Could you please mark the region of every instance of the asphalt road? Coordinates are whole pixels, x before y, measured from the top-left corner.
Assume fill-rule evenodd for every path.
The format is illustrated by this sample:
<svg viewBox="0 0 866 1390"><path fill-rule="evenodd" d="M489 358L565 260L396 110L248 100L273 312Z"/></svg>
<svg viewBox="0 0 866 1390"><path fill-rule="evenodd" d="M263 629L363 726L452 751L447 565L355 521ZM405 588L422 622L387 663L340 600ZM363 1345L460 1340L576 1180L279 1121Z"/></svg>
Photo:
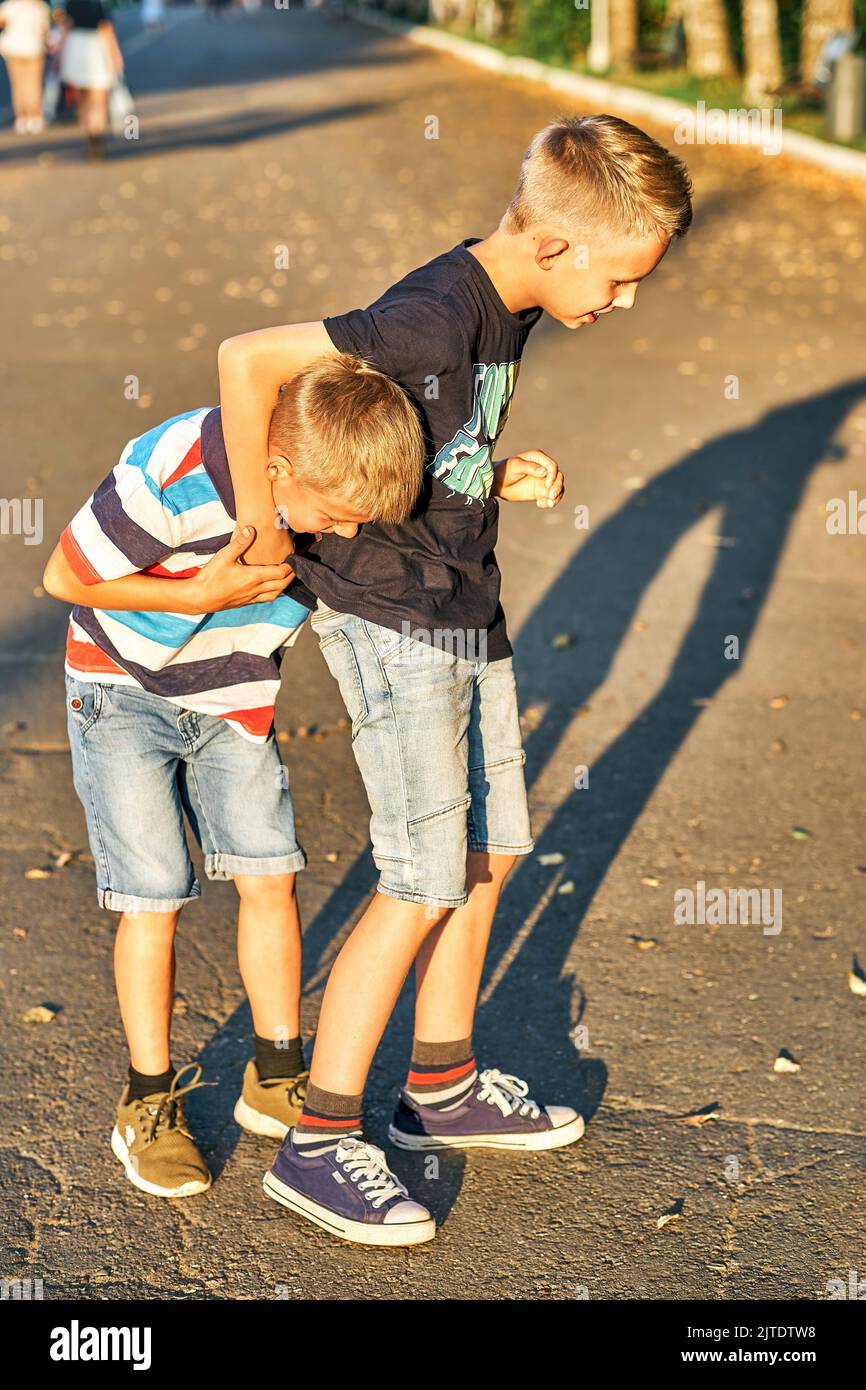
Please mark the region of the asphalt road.
<svg viewBox="0 0 866 1390"><path fill-rule="evenodd" d="M63 608L39 592L40 571L60 529L131 437L176 412L216 401L216 349L221 337L268 323L315 318L369 301L392 279L467 235L483 235L498 221L528 137L563 104L551 94L321 13L266 9L212 23L187 6L156 39L139 35L134 15L120 20L142 130L98 166L84 163L75 133L63 127L26 143L1 133L3 496L44 502L42 543L0 536L3 593L0 716L1 1005L7 1046L2 1078L3 1277L42 1277L46 1297L426 1299L826 1298L827 1280L866 1276L863 1000L847 984L853 954L866 961L863 745L866 728L863 536L827 534L826 502L860 486L866 454L866 292L863 195L841 181L756 152L707 146L685 150L696 182L696 225L640 292L636 308L574 335L546 320L532 333L505 445L548 449L566 469L569 499L555 515L514 508L503 519L500 557L517 667L538 851L509 882L491 951L476 1039L483 1061L527 1077L537 1099L578 1104L592 1120L580 1145L552 1155L445 1154L438 1166L398 1155L395 1163L442 1223L436 1242L412 1252L371 1252L336 1242L266 1201L259 1186L272 1150L231 1121L251 1028L233 955L233 888L210 884L181 927L175 1060L198 1059L217 1086L194 1097L189 1112L218 1178L209 1195L179 1204L145 1199L126 1183L107 1143L126 1063L111 981L112 918L96 907L82 812L72 792L62 696ZM305 1036L312 1035L326 969L373 885L364 802L335 688L308 633L287 665L278 721L310 863L301 887L306 927ZM703 880L709 887L783 890L783 929L769 936L757 925L677 925L673 893ZM405 992L370 1078L369 1131L381 1143L409 1047L410 998ZM49 1024L21 1021L38 1004L57 1011ZM589 530L574 527L574 506L589 507ZM278 246L289 247L289 270L273 270ZM800 1070L773 1071L784 1047ZM424 139L427 116L439 117L439 140ZM575 768L586 765L590 787L575 790Z"/></svg>

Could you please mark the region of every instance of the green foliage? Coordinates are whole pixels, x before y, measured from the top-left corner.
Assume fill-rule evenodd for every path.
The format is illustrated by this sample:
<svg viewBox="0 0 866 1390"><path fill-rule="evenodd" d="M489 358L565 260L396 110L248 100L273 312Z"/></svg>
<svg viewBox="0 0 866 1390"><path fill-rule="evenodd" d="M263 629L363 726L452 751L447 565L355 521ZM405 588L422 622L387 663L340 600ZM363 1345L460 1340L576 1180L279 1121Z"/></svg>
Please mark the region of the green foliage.
<svg viewBox="0 0 866 1390"><path fill-rule="evenodd" d="M579 9L569 0L516 0L514 37L521 52L538 60L561 64L569 64L580 51L587 47L590 39L590 7Z"/></svg>

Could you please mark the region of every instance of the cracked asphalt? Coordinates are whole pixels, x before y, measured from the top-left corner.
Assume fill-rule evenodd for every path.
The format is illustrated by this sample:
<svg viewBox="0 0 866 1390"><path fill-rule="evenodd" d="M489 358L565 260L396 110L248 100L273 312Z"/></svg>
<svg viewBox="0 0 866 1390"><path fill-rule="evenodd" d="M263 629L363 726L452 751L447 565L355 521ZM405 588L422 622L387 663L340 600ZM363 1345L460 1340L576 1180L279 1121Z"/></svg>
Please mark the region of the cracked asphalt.
<svg viewBox="0 0 866 1390"><path fill-rule="evenodd" d="M548 449L567 473L568 499L555 515L517 507L503 517L500 557L516 660L538 852L509 882L491 949L476 1037L483 1061L527 1077L537 1099L578 1104L592 1121L579 1145L551 1155L399 1155L394 1163L441 1222L437 1241L411 1252L372 1252L335 1242L263 1198L260 1183L272 1146L240 1132L230 1117L249 1049L250 1022L234 960L232 885L211 883L181 924L174 1059L200 1061L214 1086L191 1099L190 1117L218 1179L209 1195L181 1203L145 1199L126 1182L107 1144L126 1063L111 981L112 916L97 909L81 811L72 791L62 695L63 608L39 591L42 566L63 525L131 437L180 410L216 402L216 348L222 337L268 323L315 318L368 301L411 266L496 223L529 136L564 104L543 88L487 74L393 36L317 12L266 9L209 23L195 7L178 7L161 37L141 36L134 14L119 21L142 128L100 165L84 164L76 134L63 126L25 142L0 133L3 435L2 494L44 503L42 543L0 536L3 596L0 674L2 1120L2 1276L43 1278L46 1299L322 1299L823 1299L828 1280L866 1274L863 1000L848 987L853 956L866 962L863 746L866 728L863 536L828 534L826 503L861 486L866 448L866 292L863 191L838 179L759 152L706 146L684 149L696 183L696 225L640 293L636 308L575 336L546 320L531 335L505 445ZM305 1036L312 1036L327 967L373 887L364 802L337 693L308 632L287 661L278 722L310 865L300 886L306 930ZM697 885L783 890L783 926L676 924L674 893ZM381 1143L408 1054L410 999L406 990L377 1057L369 1089L368 1130ZM50 1023L22 1022L39 1005L54 1013ZM439 116L439 140L423 138L428 115ZM280 245L290 248L289 270L273 270ZM589 507L589 530L574 526L576 505ZM800 1070L773 1070L783 1048Z"/></svg>

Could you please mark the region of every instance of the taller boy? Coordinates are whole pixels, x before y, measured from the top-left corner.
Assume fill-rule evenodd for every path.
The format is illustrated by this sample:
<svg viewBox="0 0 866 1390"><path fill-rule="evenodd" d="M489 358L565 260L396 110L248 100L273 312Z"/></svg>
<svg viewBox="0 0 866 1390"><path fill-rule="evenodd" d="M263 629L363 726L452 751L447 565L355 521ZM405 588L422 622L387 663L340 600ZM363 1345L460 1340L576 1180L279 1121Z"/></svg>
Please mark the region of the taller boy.
<svg viewBox="0 0 866 1390"><path fill-rule="evenodd" d="M227 341L219 353L225 438L242 519L257 526L259 559L283 558L261 542L273 529L272 504L260 481L268 419L279 384L318 354L355 352L401 383L422 414L428 445L427 479L418 511L401 526L367 525L351 545L325 536L294 564L320 602L314 624L353 721L354 751L368 794L380 889L335 962L323 1000L307 1102L297 1130L288 1137L265 1184L273 1196L350 1239L398 1244L430 1235L428 1213L403 1201L377 1150L357 1150L363 1089L372 1058L409 967L417 962L414 1058L390 1136L405 1148L480 1143L519 1148L552 1148L580 1137L583 1121L568 1107L538 1107L514 1077L476 1069L470 1036L484 957L501 887L516 858L532 850L514 683L495 552L499 496L518 497L537 487L539 501L555 501L555 464L533 451L495 466L492 451L507 416L526 339L544 310L572 329L634 304L637 288L691 223L690 182L683 164L640 130L612 116L560 119L535 136L524 158L517 188L498 229L484 240L470 239L407 276L370 306L323 322L269 329ZM343 1189L363 1172L369 1201L360 1214Z"/></svg>

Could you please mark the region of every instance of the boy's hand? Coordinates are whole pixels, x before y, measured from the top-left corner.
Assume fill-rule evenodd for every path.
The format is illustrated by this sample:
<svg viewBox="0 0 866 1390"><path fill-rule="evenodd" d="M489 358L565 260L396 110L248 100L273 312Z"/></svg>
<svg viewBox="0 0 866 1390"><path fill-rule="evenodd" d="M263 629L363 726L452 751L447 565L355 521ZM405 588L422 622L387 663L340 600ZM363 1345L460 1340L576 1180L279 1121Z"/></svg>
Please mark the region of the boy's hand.
<svg viewBox="0 0 866 1390"><path fill-rule="evenodd" d="M198 575L181 582L188 586L185 597L190 612L205 613L243 606L247 604L271 602L279 596L295 576L290 564L248 565L243 560L243 554L252 545L256 533L253 527L236 528L231 541L202 567ZM287 551L291 546L290 537L284 536L284 546Z"/></svg>
<svg viewBox="0 0 866 1390"><path fill-rule="evenodd" d="M528 450L494 465L494 480L492 494L509 501L535 501L540 508L552 508L560 502L564 494L564 478L556 462L541 450Z"/></svg>

